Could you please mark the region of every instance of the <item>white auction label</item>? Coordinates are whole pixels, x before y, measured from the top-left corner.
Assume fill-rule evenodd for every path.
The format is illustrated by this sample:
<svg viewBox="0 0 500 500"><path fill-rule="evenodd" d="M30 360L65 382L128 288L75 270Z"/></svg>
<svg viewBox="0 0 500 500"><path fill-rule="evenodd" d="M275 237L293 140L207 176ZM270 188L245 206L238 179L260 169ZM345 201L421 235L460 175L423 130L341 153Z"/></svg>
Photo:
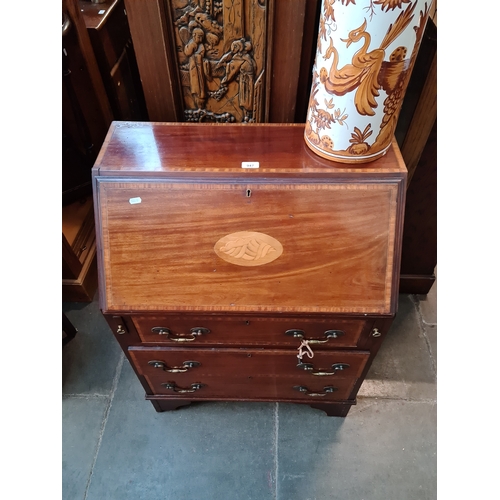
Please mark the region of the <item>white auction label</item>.
<svg viewBox="0 0 500 500"><path fill-rule="evenodd" d="M242 162L242 168L253 168L251 169L259 168L259 162Z"/></svg>
<svg viewBox="0 0 500 500"><path fill-rule="evenodd" d="M129 203L132 204L138 204L142 202L141 198L139 197L136 197L129 199Z"/></svg>

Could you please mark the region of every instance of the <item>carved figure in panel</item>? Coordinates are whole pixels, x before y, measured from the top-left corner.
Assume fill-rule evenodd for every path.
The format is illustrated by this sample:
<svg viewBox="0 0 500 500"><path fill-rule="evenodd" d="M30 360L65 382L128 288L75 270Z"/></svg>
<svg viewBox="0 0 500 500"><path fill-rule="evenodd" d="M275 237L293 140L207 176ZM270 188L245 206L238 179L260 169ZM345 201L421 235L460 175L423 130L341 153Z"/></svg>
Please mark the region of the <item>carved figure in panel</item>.
<svg viewBox="0 0 500 500"><path fill-rule="evenodd" d="M186 121L245 122L261 122L264 111L263 89L265 75L266 27L267 8L265 0L169 0L173 16L178 65L184 100L184 113Z"/></svg>

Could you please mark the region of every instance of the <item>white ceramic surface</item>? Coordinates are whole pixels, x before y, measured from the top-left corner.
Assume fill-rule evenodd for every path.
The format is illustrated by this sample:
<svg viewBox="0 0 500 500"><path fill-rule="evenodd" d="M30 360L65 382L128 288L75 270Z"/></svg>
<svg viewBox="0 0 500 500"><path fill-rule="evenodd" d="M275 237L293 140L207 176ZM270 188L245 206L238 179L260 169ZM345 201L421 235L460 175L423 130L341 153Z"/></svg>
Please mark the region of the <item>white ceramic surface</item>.
<svg viewBox="0 0 500 500"><path fill-rule="evenodd" d="M313 79L304 137L307 145L315 152L324 158L347 163L361 163L373 161L383 155L391 145L401 106L428 17L432 0L323 0L322 4L315 63L313 67Z"/></svg>

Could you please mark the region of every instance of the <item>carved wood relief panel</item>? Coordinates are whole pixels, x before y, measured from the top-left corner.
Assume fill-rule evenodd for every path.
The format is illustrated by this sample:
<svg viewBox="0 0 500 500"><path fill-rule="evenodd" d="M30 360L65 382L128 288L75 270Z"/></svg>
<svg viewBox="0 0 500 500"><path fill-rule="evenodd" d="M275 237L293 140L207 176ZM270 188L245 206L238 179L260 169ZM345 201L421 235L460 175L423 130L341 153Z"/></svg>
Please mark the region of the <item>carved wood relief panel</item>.
<svg viewBox="0 0 500 500"><path fill-rule="evenodd" d="M184 107L184 120L195 122L262 122L264 116L266 75L267 31L269 12L269 5L274 0L165 0L169 8L175 47L176 65L178 69Z"/></svg>
<svg viewBox="0 0 500 500"><path fill-rule="evenodd" d="M225 120L282 123L304 122L309 98L321 0L159 0L124 0L129 25L145 98L149 121L183 122L187 119L202 121ZM200 64L204 96L191 93L192 77L195 91L199 77L196 61ZM188 43L196 26L201 30L196 36L203 37L203 43ZM240 104L240 85L242 91Z"/></svg>

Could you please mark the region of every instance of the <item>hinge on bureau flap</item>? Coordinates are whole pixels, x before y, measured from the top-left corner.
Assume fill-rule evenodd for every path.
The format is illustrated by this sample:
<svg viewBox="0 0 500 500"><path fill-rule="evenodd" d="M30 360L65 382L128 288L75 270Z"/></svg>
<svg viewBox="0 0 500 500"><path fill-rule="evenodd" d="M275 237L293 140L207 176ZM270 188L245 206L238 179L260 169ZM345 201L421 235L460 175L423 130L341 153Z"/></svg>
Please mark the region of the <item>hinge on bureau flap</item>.
<svg viewBox="0 0 500 500"><path fill-rule="evenodd" d="M119 335L121 335L129 332L128 331L127 328L123 319L121 316L112 316L113 321L116 326L115 333Z"/></svg>

